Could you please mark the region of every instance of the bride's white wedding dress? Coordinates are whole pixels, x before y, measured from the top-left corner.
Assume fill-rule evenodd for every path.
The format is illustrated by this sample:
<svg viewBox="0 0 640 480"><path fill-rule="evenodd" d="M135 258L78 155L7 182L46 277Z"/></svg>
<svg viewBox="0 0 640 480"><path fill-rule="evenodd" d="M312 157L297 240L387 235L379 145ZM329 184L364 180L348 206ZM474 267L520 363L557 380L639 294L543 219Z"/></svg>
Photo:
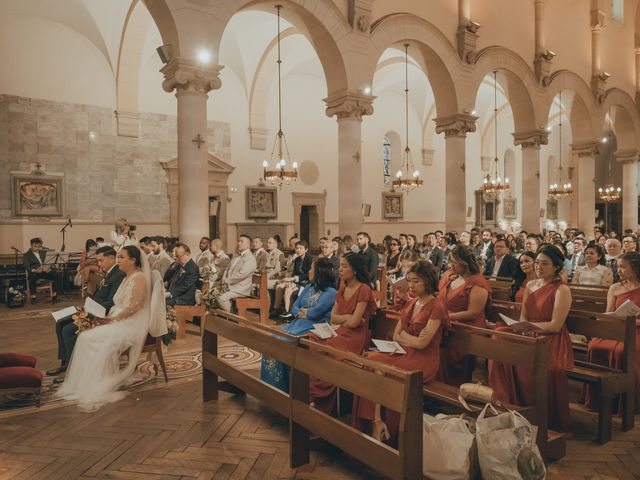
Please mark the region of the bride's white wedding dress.
<svg viewBox="0 0 640 480"><path fill-rule="evenodd" d="M149 329L150 309L149 303L150 295L149 277L142 271L138 270L129 274L122 282L114 297L114 304L109 313L114 322L96 327L79 334L64 382L56 395L68 399L78 400L79 408L85 411L94 411L104 404L118 401L126 396L126 392L118 391L120 387L134 371ZM124 369L120 365L120 355L129 349L128 362Z"/></svg>

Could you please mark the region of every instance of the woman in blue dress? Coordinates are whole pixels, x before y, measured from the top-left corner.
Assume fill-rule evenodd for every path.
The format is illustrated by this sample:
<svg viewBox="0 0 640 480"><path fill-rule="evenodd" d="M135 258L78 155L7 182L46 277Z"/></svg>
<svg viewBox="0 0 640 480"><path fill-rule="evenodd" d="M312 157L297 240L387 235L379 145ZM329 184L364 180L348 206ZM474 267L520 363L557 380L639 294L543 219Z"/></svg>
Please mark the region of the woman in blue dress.
<svg viewBox="0 0 640 480"><path fill-rule="evenodd" d="M334 287L336 283L335 274L330 261L325 258L318 258L312 268L312 280L299 295L292 308L291 312L295 317L293 321L284 327L283 331L295 336L304 336L314 328L314 324L329 322L331 311L335 302L336 291ZM269 357L263 355L261 363L261 379L273 386L285 392L289 392L289 366Z"/></svg>

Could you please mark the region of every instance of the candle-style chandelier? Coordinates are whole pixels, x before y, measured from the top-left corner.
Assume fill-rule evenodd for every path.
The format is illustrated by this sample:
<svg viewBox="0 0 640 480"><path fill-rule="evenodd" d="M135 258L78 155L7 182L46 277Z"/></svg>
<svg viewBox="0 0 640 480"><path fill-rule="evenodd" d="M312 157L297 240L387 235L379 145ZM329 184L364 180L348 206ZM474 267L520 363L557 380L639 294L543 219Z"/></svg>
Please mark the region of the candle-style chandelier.
<svg viewBox="0 0 640 480"><path fill-rule="evenodd" d="M421 178L419 170L415 169L411 157L411 153L409 145L409 99L408 76L408 51L409 43L404 44L405 50L405 117L406 143L402 160L402 168L397 171L395 180L393 180L392 185L393 190L397 192L407 193L424 184Z"/></svg>
<svg viewBox="0 0 640 480"><path fill-rule="evenodd" d="M548 196L553 199L560 199L568 197L573 193L572 184L568 181L563 183L562 149L562 116L563 112L562 95L562 91L560 91L559 96L560 107L559 118L559 167L558 169L559 183L554 183L549 185Z"/></svg>
<svg viewBox="0 0 640 480"><path fill-rule="evenodd" d="M278 120L279 126L273 146L271 154L270 161L264 160L262 164L263 168L263 181L281 187L296 181L298 177L298 163L291 161L285 135L282 129L282 97L281 74L281 42L280 11L283 5L276 5L277 15L277 57L278 79ZM286 167L291 163L291 168Z"/></svg>
<svg viewBox="0 0 640 480"><path fill-rule="evenodd" d="M493 176L488 172L484 179L482 187L484 196L488 198L495 198L510 189L509 180L506 176L503 180L499 173L498 144L498 128L497 87L497 71L494 71L494 155L494 169Z"/></svg>
<svg viewBox="0 0 640 480"><path fill-rule="evenodd" d="M608 183L598 189L599 196L601 200L607 204L611 202L614 202L620 199L622 190L621 187L616 187L612 181L611 164L611 159L609 155L608 168ZM613 133L611 122L611 113L610 108L608 114L609 134Z"/></svg>

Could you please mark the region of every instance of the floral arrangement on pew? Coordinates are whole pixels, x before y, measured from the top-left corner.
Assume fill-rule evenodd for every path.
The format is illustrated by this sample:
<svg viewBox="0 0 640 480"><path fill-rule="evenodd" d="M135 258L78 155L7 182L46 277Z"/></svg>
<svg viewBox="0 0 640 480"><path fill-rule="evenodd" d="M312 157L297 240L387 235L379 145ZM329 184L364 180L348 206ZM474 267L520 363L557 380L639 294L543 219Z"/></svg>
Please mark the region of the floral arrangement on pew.
<svg viewBox="0 0 640 480"><path fill-rule="evenodd" d="M167 306L166 313L166 317L168 333L164 334L162 337L162 341L164 345L168 346L176 339L178 330L178 325L176 312L174 306Z"/></svg>
<svg viewBox="0 0 640 480"><path fill-rule="evenodd" d="M94 321L95 317L91 314L84 310L84 308L80 307L76 314L72 315L72 319L77 328L77 334L86 330L92 329L96 324Z"/></svg>

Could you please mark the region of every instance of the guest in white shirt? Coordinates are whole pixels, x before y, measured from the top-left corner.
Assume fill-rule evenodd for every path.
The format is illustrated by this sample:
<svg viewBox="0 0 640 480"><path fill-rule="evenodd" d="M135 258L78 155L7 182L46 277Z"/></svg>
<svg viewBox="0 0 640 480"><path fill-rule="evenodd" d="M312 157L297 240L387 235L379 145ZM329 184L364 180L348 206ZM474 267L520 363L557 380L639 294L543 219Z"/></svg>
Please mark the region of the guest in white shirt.
<svg viewBox="0 0 640 480"><path fill-rule="evenodd" d="M620 280L617 270L617 259L621 254L622 246L619 240L614 238L610 238L606 240L605 247L606 254L605 263L612 271L613 279L613 283L619 282Z"/></svg>
<svg viewBox="0 0 640 480"><path fill-rule="evenodd" d="M584 252L585 260L585 265L577 267L574 273L572 283L584 285L609 286L613 283L613 275L611 269L604 264L605 260L605 253L603 247L597 244L589 244Z"/></svg>
<svg viewBox="0 0 640 480"><path fill-rule="evenodd" d="M231 311L232 299L243 296L247 296L251 294L253 273L256 269L256 261L250 249L251 241L251 237L244 235L240 235L237 244L237 255L234 256L221 281L221 289L227 290L216 298L216 302L219 308L226 311Z"/></svg>

